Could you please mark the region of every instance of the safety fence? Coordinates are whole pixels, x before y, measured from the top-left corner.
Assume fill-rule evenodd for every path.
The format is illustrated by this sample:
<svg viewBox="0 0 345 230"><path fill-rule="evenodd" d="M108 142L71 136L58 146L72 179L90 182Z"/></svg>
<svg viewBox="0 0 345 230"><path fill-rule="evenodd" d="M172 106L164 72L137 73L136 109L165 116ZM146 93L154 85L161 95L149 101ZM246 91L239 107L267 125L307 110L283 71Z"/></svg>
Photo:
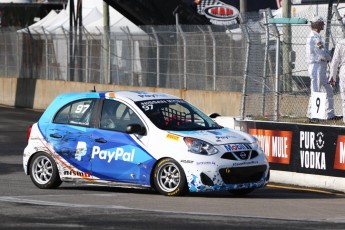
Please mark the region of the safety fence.
<svg viewBox="0 0 345 230"><path fill-rule="evenodd" d="M269 9L259 13L242 15L242 23L238 26L148 26L132 28L127 27L109 28L77 28L71 31L62 28L53 34L43 28L39 30L4 28L0 29L0 76L36 79L71 81L132 86L218 91L242 92L242 107L238 114L243 118L256 118L269 120L288 121L304 120L310 93L310 85L305 58L305 45L307 37L311 30L309 25L274 25L267 23L272 13ZM321 31L322 36L330 35L326 43L331 50L344 35L342 22L334 11L329 32ZM341 103L338 88L335 88L335 106L337 113L341 113ZM310 19L316 14L309 10L303 14L295 16ZM327 9L318 9L318 14L327 19Z"/></svg>

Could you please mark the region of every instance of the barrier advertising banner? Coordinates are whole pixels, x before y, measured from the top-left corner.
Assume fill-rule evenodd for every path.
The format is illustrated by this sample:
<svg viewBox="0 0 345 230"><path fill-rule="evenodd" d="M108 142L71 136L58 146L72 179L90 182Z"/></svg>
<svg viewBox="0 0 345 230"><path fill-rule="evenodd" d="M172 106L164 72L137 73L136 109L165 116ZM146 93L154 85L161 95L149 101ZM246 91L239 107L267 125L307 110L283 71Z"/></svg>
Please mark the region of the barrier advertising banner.
<svg viewBox="0 0 345 230"><path fill-rule="evenodd" d="M340 177L345 177L345 128L332 126L305 125L285 123L264 122L250 121L242 121L246 123L247 132L258 138L260 144L266 154L269 161L271 169L277 170L320 175Z"/></svg>

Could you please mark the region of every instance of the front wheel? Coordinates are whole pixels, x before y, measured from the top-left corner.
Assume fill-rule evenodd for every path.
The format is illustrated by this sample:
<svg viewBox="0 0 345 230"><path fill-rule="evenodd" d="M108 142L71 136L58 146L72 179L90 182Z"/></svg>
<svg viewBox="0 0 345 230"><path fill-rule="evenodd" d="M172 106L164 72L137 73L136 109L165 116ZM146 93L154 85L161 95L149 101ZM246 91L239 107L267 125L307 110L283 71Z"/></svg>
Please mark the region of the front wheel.
<svg viewBox="0 0 345 230"><path fill-rule="evenodd" d="M182 195L186 193L188 188L185 174L182 168L175 160L168 158L169 159L164 159L160 161L157 165L154 170L154 184L156 189L160 194L168 196L177 196Z"/></svg>
<svg viewBox="0 0 345 230"><path fill-rule="evenodd" d="M43 189L49 189L56 188L62 183L60 178L56 164L53 158L48 154L44 152L41 152L34 155L32 160L31 161L29 169L30 177L32 181L38 188Z"/></svg>

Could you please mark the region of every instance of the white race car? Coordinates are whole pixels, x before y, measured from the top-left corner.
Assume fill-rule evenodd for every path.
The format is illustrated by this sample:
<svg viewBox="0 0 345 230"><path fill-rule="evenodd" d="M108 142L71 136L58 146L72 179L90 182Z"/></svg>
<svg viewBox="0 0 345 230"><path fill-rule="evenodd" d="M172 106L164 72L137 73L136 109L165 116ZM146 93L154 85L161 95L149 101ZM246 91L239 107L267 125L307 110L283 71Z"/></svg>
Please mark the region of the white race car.
<svg viewBox="0 0 345 230"><path fill-rule="evenodd" d="M153 188L163 195L174 196L181 195L187 192L221 191L226 190L234 194L242 195L265 186L269 179L269 165L265 154L253 136L243 132L222 127L194 106L179 98L171 95L161 93L134 91L115 91L113 92L93 92L62 94L57 97L45 111L37 123L33 124L28 131L28 144L24 151L23 160L24 171L36 186L43 189L56 188L63 182L82 182L116 186Z"/></svg>

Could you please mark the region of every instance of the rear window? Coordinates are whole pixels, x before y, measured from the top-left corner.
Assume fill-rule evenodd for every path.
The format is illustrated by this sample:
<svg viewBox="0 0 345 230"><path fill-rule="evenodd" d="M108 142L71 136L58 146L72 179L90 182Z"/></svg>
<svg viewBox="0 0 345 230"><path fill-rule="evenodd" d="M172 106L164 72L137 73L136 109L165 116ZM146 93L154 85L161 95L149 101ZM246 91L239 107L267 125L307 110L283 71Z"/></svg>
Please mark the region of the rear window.
<svg viewBox="0 0 345 230"><path fill-rule="evenodd" d="M89 99L85 100L81 100L73 102L68 104L58 111L53 121L54 123L65 124L77 125L84 126L89 126L90 124L90 119L93 107L95 103L95 99Z"/></svg>

